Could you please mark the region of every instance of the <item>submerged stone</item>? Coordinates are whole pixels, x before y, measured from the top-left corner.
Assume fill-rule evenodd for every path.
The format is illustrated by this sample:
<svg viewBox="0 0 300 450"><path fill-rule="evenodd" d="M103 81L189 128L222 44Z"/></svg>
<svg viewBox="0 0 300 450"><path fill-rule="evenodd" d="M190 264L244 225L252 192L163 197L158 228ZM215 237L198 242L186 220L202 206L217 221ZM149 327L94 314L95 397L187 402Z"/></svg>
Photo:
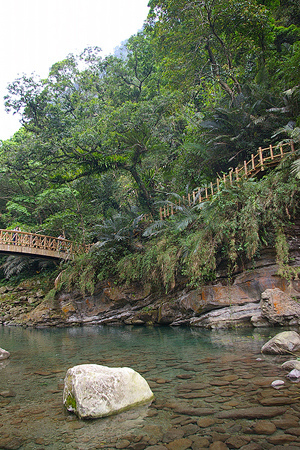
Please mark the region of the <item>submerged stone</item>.
<svg viewBox="0 0 300 450"><path fill-rule="evenodd" d="M67 371L64 383L63 402L68 411L74 412L80 418L99 418L115 414L137 405L144 404L151 401L154 397L149 385L143 377L132 369L127 367L121 368L111 368L94 364L85 364L72 367Z"/></svg>
<svg viewBox="0 0 300 450"><path fill-rule="evenodd" d="M284 382L283 380L274 380L271 384L272 387L276 389L279 389L283 387L285 383Z"/></svg>

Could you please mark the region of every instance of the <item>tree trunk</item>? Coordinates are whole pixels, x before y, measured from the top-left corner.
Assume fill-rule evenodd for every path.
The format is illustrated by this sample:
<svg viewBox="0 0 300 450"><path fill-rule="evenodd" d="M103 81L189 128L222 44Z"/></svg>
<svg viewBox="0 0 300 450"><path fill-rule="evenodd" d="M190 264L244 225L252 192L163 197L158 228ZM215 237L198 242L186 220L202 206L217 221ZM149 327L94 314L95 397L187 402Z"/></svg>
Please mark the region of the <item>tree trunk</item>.
<svg viewBox="0 0 300 450"><path fill-rule="evenodd" d="M150 195L138 173L136 166L132 166L128 169L135 181L138 187L138 195L141 205L147 208L148 211L153 215L155 214L155 210L154 207L153 202Z"/></svg>

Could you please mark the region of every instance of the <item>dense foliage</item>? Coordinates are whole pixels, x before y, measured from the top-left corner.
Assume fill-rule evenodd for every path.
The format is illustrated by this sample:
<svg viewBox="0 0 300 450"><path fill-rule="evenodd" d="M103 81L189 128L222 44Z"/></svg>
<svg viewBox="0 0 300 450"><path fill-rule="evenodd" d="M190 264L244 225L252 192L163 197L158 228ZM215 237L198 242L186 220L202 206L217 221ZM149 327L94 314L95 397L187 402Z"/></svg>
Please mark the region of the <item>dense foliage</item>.
<svg viewBox="0 0 300 450"><path fill-rule="evenodd" d="M262 180L252 180L230 189L223 189L210 203L184 207L170 220L161 222L158 213L159 206L172 197L185 195L186 190L202 186L256 152L257 148L289 139L300 140L300 5L296 0L206 0L200 1L170 0L150 0L148 19L143 30L129 39L119 53L102 58L99 47L85 49L81 55L71 55L53 65L46 80L35 76L22 76L10 84L5 101L7 110L20 115L22 127L12 138L0 144L0 188L1 228L14 228L17 224L23 230L57 236L64 232L69 239L95 244L92 253L79 260L65 272L65 280L74 280L81 266L80 286L91 290L97 280L114 277L119 281L137 281L172 289L181 280L196 285L212 280L223 263L229 276L239 266L253 259L264 245L276 245L282 274L286 274L285 228L297 215L299 160Z"/></svg>

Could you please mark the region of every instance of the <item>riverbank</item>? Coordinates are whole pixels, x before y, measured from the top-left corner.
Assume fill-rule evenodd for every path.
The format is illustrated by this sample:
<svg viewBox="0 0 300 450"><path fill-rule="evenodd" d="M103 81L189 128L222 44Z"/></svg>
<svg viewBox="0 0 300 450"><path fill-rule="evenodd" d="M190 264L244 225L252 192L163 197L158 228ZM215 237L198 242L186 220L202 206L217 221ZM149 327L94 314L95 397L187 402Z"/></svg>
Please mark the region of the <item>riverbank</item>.
<svg viewBox="0 0 300 450"><path fill-rule="evenodd" d="M196 289L189 289L184 285L168 294L152 292L150 286L142 287L138 284L120 287L109 281L98 283L93 293L83 293L77 290L56 292L52 287L53 283L43 283L37 279L26 280L14 287L9 285L0 287L1 315L1 323L8 326L15 325L37 327L58 327L92 325L131 325L140 326L159 325L200 327L209 329L249 327L287 326L300 327L300 282L296 280L288 280L279 276L273 249L266 249L253 268L248 268L238 273L229 281L224 274L219 276L215 283Z"/></svg>

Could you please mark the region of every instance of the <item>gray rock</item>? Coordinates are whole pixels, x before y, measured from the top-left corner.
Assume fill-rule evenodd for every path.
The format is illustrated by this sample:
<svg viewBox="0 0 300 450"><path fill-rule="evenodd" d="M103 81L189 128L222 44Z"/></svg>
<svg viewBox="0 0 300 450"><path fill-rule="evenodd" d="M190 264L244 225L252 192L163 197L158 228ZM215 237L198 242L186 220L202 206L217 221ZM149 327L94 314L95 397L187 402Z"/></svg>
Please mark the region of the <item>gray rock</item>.
<svg viewBox="0 0 300 450"><path fill-rule="evenodd" d="M263 346L261 350L262 353L273 354L283 354L288 353L295 352L300 349L300 337L298 333L294 331L285 331L278 334L271 339L266 343Z"/></svg>
<svg viewBox="0 0 300 450"><path fill-rule="evenodd" d="M218 328L230 328L238 326L246 326L244 325L252 326L251 319L253 316L257 316L260 312L260 305L257 303L250 303L240 306L235 306L218 309L202 315L199 317L192 318L189 325L196 327L201 327L213 329Z"/></svg>
<svg viewBox="0 0 300 450"><path fill-rule="evenodd" d="M290 360L285 362L280 366L284 369L289 370L296 369L300 370L300 361L298 360Z"/></svg>
<svg viewBox="0 0 300 450"><path fill-rule="evenodd" d="M222 419L230 419L228 418L237 419L257 419L270 418L280 416L285 413L286 409L285 407L272 407L259 406L255 407L251 407L243 409L234 409L226 411L222 411L215 416Z"/></svg>
<svg viewBox="0 0 300 450"><path fill-rule="evenodd" d="M267 319L262 316L261 310L254 314L253 315L250 319L251 324L256 328L261 327L268 327L270 324Z"/></svg>
<svg viewBox="0 0 300 450"><path fill-rule="evenodd" d="M296 369L294 369L287 375L287 379L288 378L293 381L298 381L300 378L300 370Z"/></svg>
<svg viewBox="0 0 300 450"><path fill-rule="evenodd" d="M70 368L67 372L64 382L63 402L68 411L74 412L79 418L96 418L108 416L129 409L134 406L150 402L154 396L146 380L139 374L132 369L128 368L111 368L94 364L84 364Z"/></svg>
<svg viewBox="0 0 300 450"><path fill-rule="evenodd" d="M287 294L278 288L274 289L268 289L264 291L261 295L261 300L260 304L261 308L262 316L266 318L270 323L274 324L283 325L290 325L292 321L293 325L300 324L300 304Z"/></svg>

